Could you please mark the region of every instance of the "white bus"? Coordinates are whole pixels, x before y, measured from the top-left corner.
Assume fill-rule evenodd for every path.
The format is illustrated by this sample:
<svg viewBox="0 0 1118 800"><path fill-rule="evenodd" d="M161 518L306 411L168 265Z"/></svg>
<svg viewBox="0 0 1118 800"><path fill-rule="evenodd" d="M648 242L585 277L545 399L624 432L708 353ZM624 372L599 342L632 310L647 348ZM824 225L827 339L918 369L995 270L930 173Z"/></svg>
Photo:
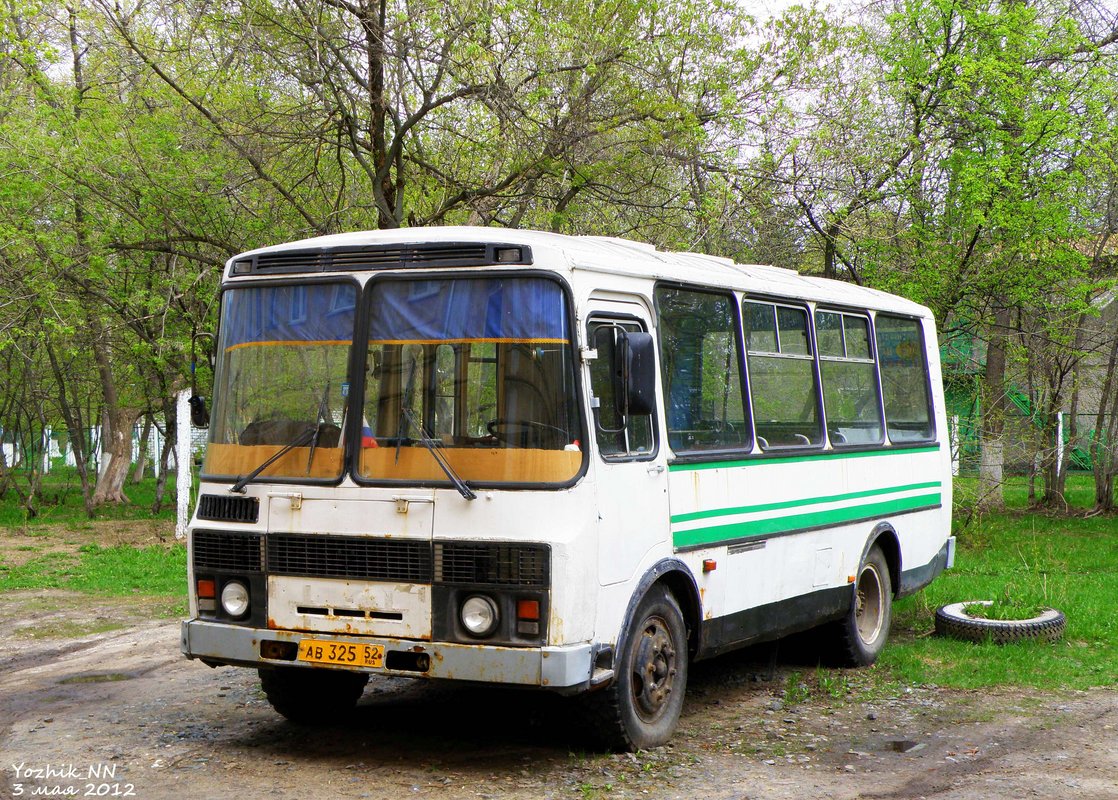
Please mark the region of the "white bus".
<svg viewBox="0 0 1118 800"><path fill-rule="evenodd" d="M271 705L290 720L327 723L356 704L370 674L529 686L584 696L597 739L612 748L647 748L667 741L680 716L690 661L823 625L844 661L861 666L875 661L888 636L892 600L926 585L953 561L950 460L934 321L927 308L880 291L616 239L465 227L353 233L316 238L247 252L228 261L224 276L213 406L200 495L189 533L190 618L182 626L182 651L206 664L256 667Z"/></svg>

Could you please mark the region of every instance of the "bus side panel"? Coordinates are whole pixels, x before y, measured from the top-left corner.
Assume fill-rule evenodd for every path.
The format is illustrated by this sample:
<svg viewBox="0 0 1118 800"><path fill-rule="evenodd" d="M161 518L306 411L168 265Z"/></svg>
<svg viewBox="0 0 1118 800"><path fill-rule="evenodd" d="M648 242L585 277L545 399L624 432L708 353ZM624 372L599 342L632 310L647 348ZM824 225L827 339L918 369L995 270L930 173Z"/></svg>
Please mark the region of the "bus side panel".
<svg viewBox="0 0 1118 800"><path fill-rule="evenodd" d="M931 564L941 551L949 533L950 484L943 479L941 449L932 445L920 448L754 460L730 465L673 468L670 484L674 543L678 552L700 565L709 558L717 566L703 576L704 618L708 633L727 642L766 638L808 627L840 615L849 604L849 580L856 574L866 543L879 523L886 522L898 533L902 571Z"/></svg>

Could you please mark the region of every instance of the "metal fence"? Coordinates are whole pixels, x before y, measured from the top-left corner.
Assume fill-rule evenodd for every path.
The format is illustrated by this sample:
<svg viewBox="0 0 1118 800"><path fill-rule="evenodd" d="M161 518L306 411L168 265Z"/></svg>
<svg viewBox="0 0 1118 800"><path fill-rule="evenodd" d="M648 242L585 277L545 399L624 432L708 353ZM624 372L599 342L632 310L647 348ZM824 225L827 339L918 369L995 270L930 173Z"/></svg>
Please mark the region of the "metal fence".
<svg viewBox="0 0 1118 800"><path fill-rule="evenodd" d="M1009 473L1026 474L1037 470L1040 464L1051 458L1057 458L1068 471L1092 471L1094 462L1095 431L1098 420L1095 414L1072 415L1061 412L1058 419L1059 435L1055 445L1051 440L1051 434L1039 426L1035 415L1012 413L1005 419L1004 444L1004 469ZM954 415L948 420L953 454L959 474L973 474L978 472L981 456L981 420L975 415ZM1109 426L1109 417L1103 417L1102 430ZM1109 444L1111 448L1118 446L1117 442Z"/></svg>
<svg viewBox="0 0 1118 800"><path fill-rule="evenodd" d="M57 468L76 466L76 458L69 431L48 427L32 437L21 437L25 441L13 440L0 427L0 442L6 467L16 469L37 469L48 474ZM166 428L161 419L150 429L144 457L145 467L159 473L162 452L167 436ZM89 467L96 472L100 469L102 432L101 425L83 429L83 449L88 455ZM191 428L191 456L196 463L206 451L207 430ZM138 423L133 427L131 464L139 464L143 443L143 423ZM169 471L177 470L177 448L171 448L168 466ZM174 443L175 431L170 431L170 437ZM26 438L32 438L33 442L27 442Z"/></svg>

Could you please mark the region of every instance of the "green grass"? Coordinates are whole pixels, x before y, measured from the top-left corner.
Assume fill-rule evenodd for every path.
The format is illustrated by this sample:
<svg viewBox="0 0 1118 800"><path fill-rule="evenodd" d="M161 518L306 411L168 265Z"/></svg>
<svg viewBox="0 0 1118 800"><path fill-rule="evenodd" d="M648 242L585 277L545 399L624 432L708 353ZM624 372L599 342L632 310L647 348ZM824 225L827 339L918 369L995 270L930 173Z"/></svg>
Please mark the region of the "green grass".
<svg viewBox="0 0 1118 800"><path fill-rule="evenodd" d="M968 603L961 609L962 613L977 619L1008 621L1019 621L1032 619L1044 613L1046 606L1034 603L1022 603L1014 599L1008 590L1004 598L997 598L992 601L977 601Z"/></svg>
<svg viewBox="0 0 1118 800"><path fill-rule="evenodd" d="M1013 481L1006 493L1009 511L973 517L963 526L964 515L956 514L958 549L955 566L921 592L895 604L891 642L879 663L901 681L953 687L1019 686L1046 689L1087 687L1118 684L1118 617L1114 590L1118 583L1118 520L1112 517L1087 518L1082 515L1094 496L1089 476L1073 476L1068 494L1080 508L1077 515L1025 513L1025 481ZM1065 639L1057 643L975 644L931 636L935 609L947 603L977 600L1010 601L1013 605L1054 607L1067 614ZM960 484L960 496L973 489L965 478Z"/></svg>
<svg viewBox="0 0 1118 800"><path fill-rule="evenodd" d="M56 553L44 555L15 566L0 563L0 592L22 589L65 589L106 596L124 596L138 594L153 596L186 596L186 548L178 543L169 548L156 546L140 548L124 545L106 548L95 545L83 545L76 554Z"/></svg>
<svg viewBox="0 0 1118 800"><path fill-rule="evenodd" d="M29 526L69 523L79 525L89 520L83 502L80 483L76 470L70 467L56 467L43 480L40 498L36 501L37 516L31 517L20 503L16 492L10 489L0 503L0 527ZM154 503L157 481L149 472L146 478L138 484L126 482L124 491L130 502L126 504L102 506L96 510L93 519L120 520L175 519L174 493L174 475L169 476L164 497L164 508L154 518L149 511ZM26 492L27 480L23 474L17 470L16 479L20 488Z"/></svg>

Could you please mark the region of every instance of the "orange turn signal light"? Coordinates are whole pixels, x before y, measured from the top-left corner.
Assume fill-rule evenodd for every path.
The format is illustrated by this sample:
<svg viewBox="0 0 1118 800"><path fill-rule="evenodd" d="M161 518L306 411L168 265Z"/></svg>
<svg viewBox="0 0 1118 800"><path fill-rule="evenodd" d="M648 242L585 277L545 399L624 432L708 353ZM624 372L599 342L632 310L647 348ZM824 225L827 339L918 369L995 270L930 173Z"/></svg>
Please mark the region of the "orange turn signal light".
<svg viewBox="0 0 1118 800"><path fill-rule="evenodd" d="M200 598L212 599L216 598L216 588L215 581L210 579L199 579L197 582L197 596Z"/></svg>
<svg viewBox="0 0 1118 800"><path fill-rule="evenodd" d="M519 599L517 602L517 617L521 620L533 620L538 621L540 618L540 605L538 600L532 599Z"/></svg>

